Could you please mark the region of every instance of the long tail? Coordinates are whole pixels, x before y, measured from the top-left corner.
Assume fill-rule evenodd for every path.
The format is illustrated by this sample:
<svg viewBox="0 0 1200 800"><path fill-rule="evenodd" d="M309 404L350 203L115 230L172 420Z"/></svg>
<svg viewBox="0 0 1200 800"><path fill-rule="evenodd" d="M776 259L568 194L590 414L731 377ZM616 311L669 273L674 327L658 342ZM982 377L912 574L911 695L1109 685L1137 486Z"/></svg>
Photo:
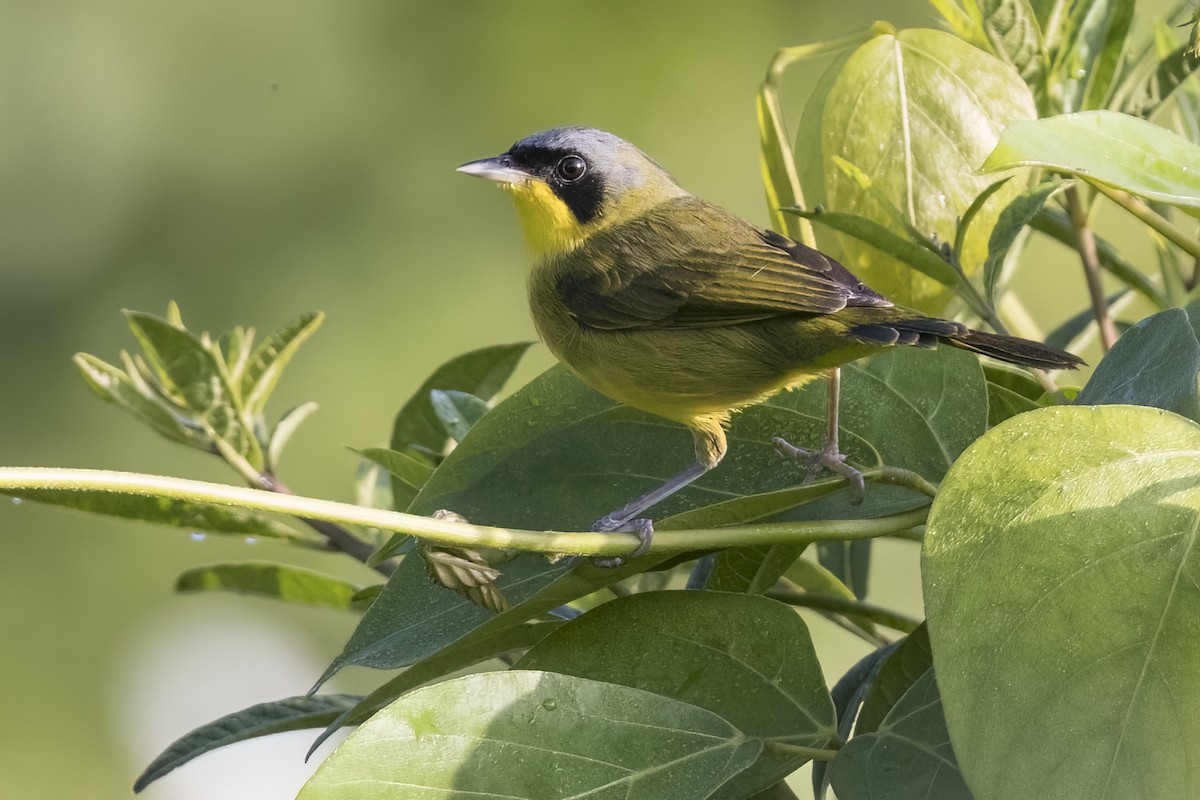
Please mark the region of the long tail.
<svg viewBox="0 0 1200 800"><path fill-rule="evenodd" d="M941 343L1017 365L1048 370L1059 369L1074 369L1086 362L1075 355L1032 340L972 330L956 322L930 318L915 318L884 323L858 325L849 330L850 335L864 341L885 344L905 344L931 348Z"/></svg>

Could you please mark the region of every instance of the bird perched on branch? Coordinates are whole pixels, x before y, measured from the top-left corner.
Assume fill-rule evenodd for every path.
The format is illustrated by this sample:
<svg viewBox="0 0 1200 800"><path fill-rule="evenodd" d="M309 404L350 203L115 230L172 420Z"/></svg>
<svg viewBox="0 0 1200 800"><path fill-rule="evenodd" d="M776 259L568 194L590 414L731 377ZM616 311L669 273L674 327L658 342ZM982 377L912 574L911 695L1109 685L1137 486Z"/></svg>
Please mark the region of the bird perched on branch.
<svg viewBox="0 0 1200 800"><path fill-rule="evenodd" d="M1073 368L1082 363L1076 356L1033 341L971 330L962 324L896 306L823 253L752 224L683 190L659 164L615 134L574 126L540 132L519 141L501 155L467 163L458 170L497 182L514 199L533 262L528 278L529 301L537 331L555 356L588 386L624 404L686 425L694 436L696 462L649 493L596 521L593 531L634 531L642 541L631 557L647 549L654 528L645 511L717 466L727 451L725 429L732 412L830 372L826 442L810 451L777 438L779 452L847 478L859 502L864 492L863 477L838 450L837 367L897 344L933 348L941 343L1019 365L1045 369Z"/></svg>

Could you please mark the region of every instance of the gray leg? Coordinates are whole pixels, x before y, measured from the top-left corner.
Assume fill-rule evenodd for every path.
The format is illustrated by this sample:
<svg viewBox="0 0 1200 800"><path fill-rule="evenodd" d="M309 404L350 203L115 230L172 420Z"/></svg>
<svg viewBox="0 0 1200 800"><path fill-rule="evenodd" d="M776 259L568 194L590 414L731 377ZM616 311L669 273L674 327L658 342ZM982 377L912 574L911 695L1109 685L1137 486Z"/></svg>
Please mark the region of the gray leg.
<svg viewBox="0 0 1200 800"><path fill-rule="evenodd" d="M639 516L650 508L687 486L716 466L724 456L726 449L726 439L719 420L711 419L694 419L691 426L694 439L697 461L686 469L667 480L663 484L597 521L591 529L596 532L634 532L641 542L631 553L621 556L592 558L593 563L601 567L615 567L625 563L628 559L642 555L648 550L653 536L653 521Z"/></svg>
<svg viewBox="0 0 1200 800"><path fill-rule="evenodd" d="M805 482L810 481L824 468L847 479L850 484L853 505L861 504L865 495L865 482L861 471L846 463L844 454L840 452L839 439L840 369L836 368L830 371L828 379L826 409L826 431L825 440L820 450L809 450L796 447L779 436L772 440L780 454L808 464L809 475Z"/></svg>

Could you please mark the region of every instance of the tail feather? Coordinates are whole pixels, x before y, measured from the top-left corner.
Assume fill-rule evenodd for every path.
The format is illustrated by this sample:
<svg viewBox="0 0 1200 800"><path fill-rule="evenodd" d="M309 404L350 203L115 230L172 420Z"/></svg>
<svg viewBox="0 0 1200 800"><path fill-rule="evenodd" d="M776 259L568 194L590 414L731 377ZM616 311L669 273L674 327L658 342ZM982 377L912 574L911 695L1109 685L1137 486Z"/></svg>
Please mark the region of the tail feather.
<svg viewBox="0 0 1200 800"><path fill-rule="evenodd" d="M1075 355L1035 341L1015 337L975 331L955 322L930 318L913 319L858 325L849 330L850 335L865 341L883 344L909 344L925 347L934 347L938 342L1017 365L1048 370L1076 368L1085 363Z"/></svg>

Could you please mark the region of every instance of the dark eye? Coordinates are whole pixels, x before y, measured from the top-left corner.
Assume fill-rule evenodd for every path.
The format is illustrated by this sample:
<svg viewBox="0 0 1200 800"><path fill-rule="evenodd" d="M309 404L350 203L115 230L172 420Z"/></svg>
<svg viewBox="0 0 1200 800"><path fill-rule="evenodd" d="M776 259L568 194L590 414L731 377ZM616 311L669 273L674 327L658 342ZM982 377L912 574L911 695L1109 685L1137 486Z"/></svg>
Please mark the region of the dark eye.
<svg viewBox="0 0 1200 800"><path fill-rule="evenodd" d="M579 180L585 173L587 169L586 161L577 155L568 155L561 159L556 166L556 174L565 182L573 182Z"/></svg>

